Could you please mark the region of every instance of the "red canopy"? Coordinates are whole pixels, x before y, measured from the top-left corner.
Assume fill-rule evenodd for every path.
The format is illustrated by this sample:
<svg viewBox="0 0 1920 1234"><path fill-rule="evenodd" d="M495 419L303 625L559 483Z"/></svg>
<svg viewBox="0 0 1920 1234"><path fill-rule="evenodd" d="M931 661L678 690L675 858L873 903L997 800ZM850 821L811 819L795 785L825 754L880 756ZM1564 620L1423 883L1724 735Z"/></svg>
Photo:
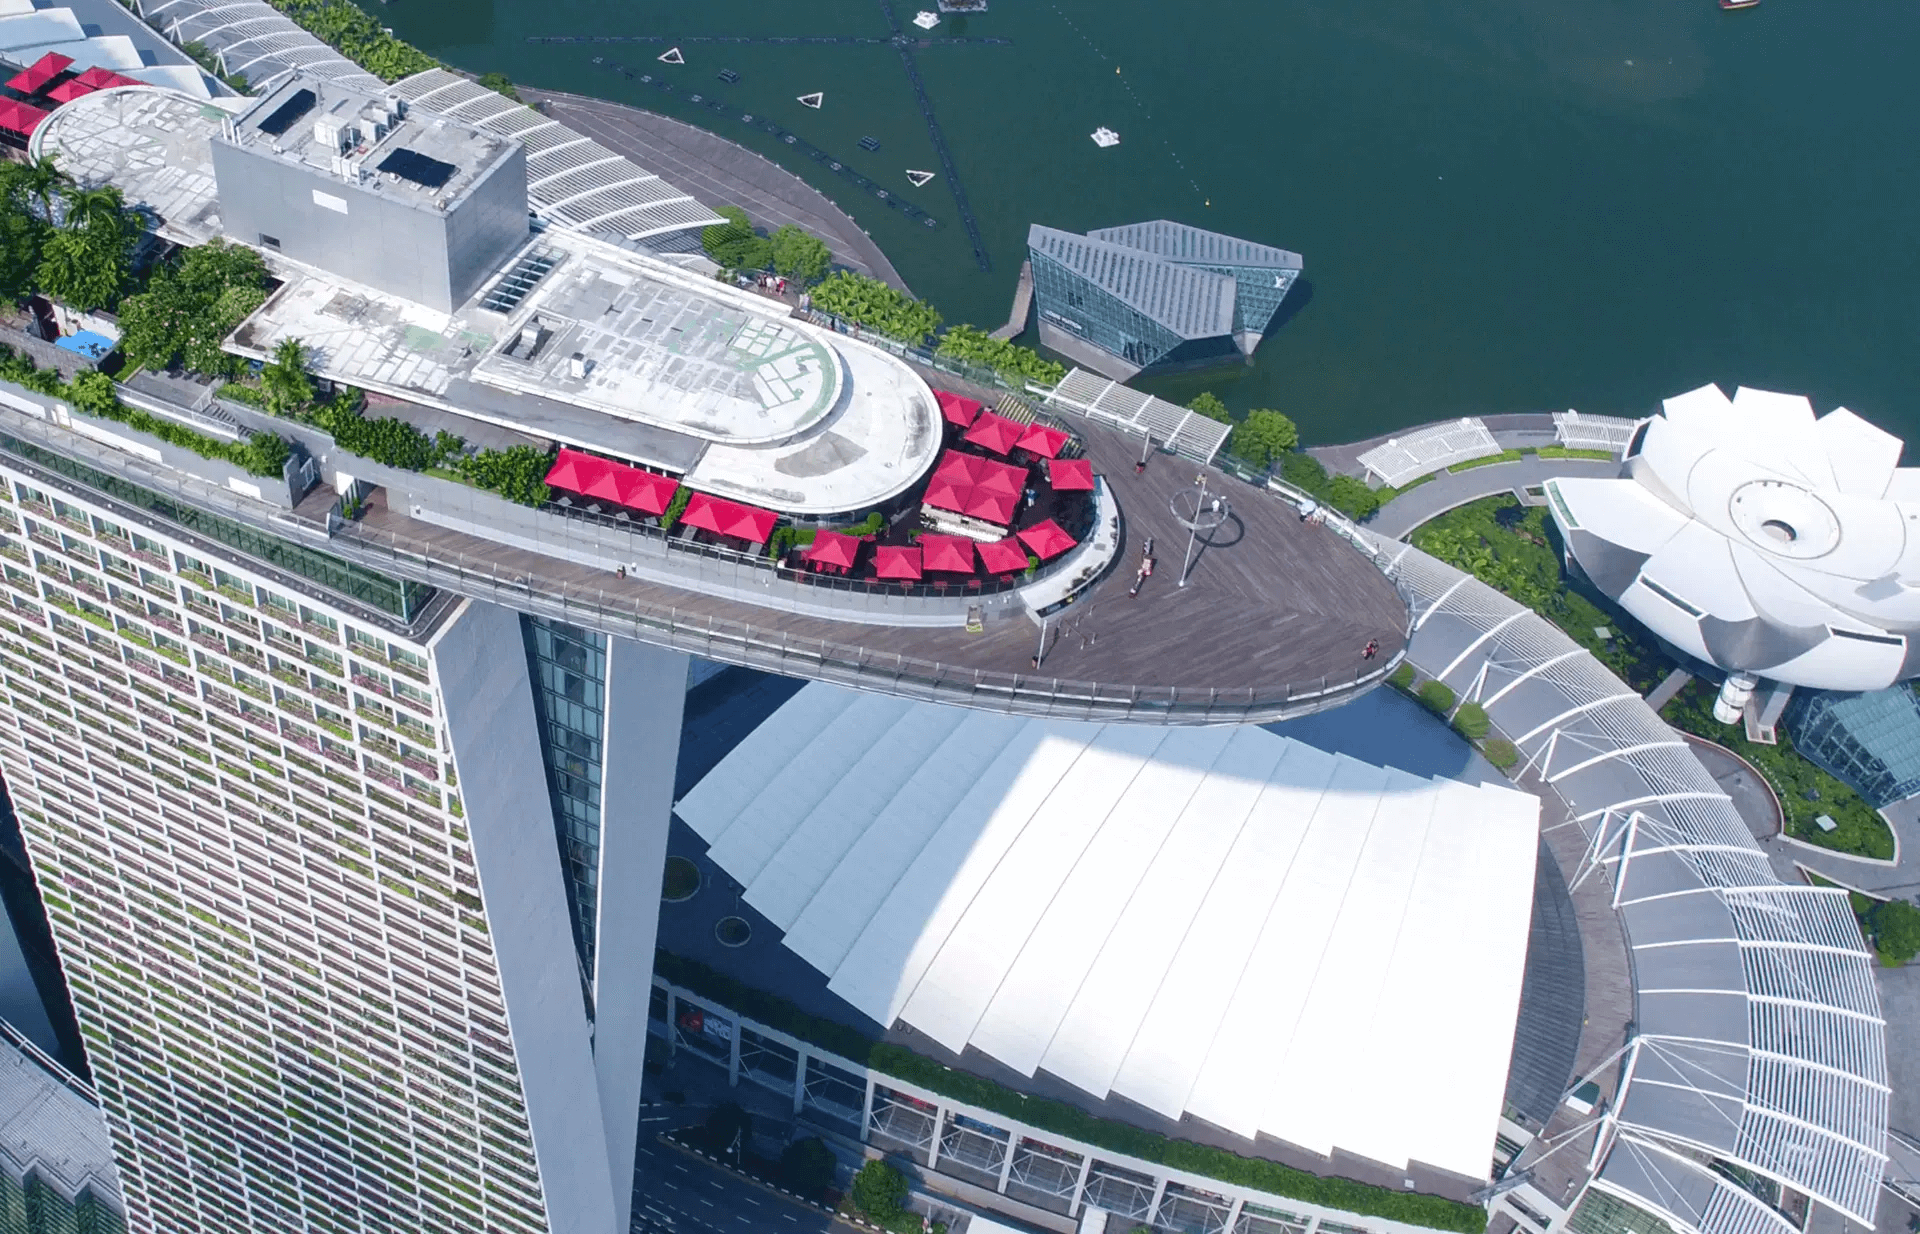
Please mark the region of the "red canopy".
<svg viewBox="0 0 1920 1234"><path fill-rule="evenodd" d="M96 66L88 69L73 80L94 90L124 86L145 84L102 67Z"/></svg>
<svg viewBox="0 0 1920 1234"><path fill-rule="evenodd" d="M678 487L678 482L668 477L563 447L545 480L549 485L580 494L609 501L655 515L665 511Z"/></svg>
<svg viewBox="0 0 1920 1234"><path fill-rule="evenodd" d="M0 100L0 127L23 136L30 136L37 127L47 116L48 112L17 102Z"/></svg>
<svg viewBox="0 0 1920 1234"><path fill-rule="evenodd" d="M941 509L951 510L1003 526L1010 524L1017 510L1026 485L1025 469L948 449L941 457L923 498L925 504Z"/></svg>
<svg viewBox="0 0 1920 1234"><path fill-rule="evenodd" d="M771 511L695 492L690 498L682 520L689 525L756 543L766 543L779 516Z"/></svg>
<svg viewBox="0 0 1920 1234"><path fill-rule="evenodd" d="M925 570L958 573L971 573L974 569L974 541L961 536L927 534L921 536L919 542L923 555Z"/></svg>
<svg viewBox="0 0 1920 1234"><path fill-rule="evenodd" d="M54 52L48 52L31 66L25 69L6 82L8 88L24 94L33 94L44 88L51 80L74 64L71 58Z"/></svg>
<svg viewBox="0 0 1920 1234"><path fill-rule="evenodd" d="M1004 574L1026 569L1028 562L1028 553L1016 537L1010 536L1000 541L978 544L977 549L984 568L990 573Z"/></svg>
<svg viewBox="0 0 1920 1234"><path fill-rule="evenodd" d="M1091 491L1095 487L1089 459L1054 459L1049 462L1048 470L1051 486L1057 491Z"/></svg>
<svg viewBox="0 0 1920 1234"><path fill-rule="evenodd" d="M983 410L965 435L964 439L997 454L1005 455L1020 441L1024 430L1022 425L988 410Z"/></svg>
<svg viewBox="0 0 1920 1234"><path fill-rule="evenodd" d="M1017 443L1017 447L1050 459L1055 458L1070 437L1064 430L1036 423L1031 425Z"/></svg>
<svg viewBox="0 0 1920 1234"><path fill-rule="evenodd" d="M921 548L891 545L880 545L875 550L875 575L883 579L918 580L922 573L922 553Z"/></svg>
<svg viewBox="0 0 1920 1234"><path fill-rule="evenodd" d="M936 390L935 394L945 420L962 428L970 427L983 408L982 403L948 391Z"/></svg>
<svg viewBox="0 0 1920 1234"><path fill-rule="evenodd" d="M858 538L842 533L826 530L816 532L814 540L802 553L803 559L814 563L846 569L853 566L860 542Z"/></svg>
<svg viewBox="0 0 1920 1234"><path fill-rule="evenodd" d="M94 88L83 84L76 77L47 90L46 97L57 103L64 104L90 93L94 92Z"/></svg>
<svg viewBox="0 0 1920 1234"><path fill-rule="evenodd" d="M1050 518L1038 524L1019 531L1017 537L1042 559L1048 559L1058 555L1073 547L1077 542Z"/></svg>

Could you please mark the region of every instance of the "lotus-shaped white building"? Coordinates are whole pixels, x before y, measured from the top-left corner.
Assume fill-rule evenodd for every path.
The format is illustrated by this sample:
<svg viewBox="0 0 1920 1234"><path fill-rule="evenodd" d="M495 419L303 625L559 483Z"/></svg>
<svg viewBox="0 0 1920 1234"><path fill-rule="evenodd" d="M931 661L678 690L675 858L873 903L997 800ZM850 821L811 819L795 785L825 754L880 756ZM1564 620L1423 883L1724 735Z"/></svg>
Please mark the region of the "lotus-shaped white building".
<svg viewBox="0 0 1920 1234"><path fill-rule="evenodd" d="M1920 627L1920 468L1899 468L1902 442L1843 407L1817 418L1807 397L1740 387L1731 400L1715 385L1674 397L1634 432L1619 479L1562 478L1547 483L1551 510L1572 556L1596 586L1669 643L1730 673L1716 713L1730 724L1761 677L1793 686L1855 691L1878 690L1920 672L1912 646Z"/></svg>

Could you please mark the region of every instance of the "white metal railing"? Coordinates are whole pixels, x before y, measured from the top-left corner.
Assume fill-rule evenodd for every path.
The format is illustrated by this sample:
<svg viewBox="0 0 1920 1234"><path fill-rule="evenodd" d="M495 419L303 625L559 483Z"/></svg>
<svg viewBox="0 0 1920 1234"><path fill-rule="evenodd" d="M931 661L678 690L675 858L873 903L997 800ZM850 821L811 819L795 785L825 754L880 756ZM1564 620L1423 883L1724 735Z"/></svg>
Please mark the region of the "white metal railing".
<svg viewBox="0 0 1920 1234"><path fill-rule="evenodd" d="M1396 488L1453 464L1500 453L1500 448L1484 421L1473 417L1418 428L1403 436L1390 438L1384 443L1360 454L1356 460L1371 474L1378 476L1385 485Z"/></svg>
<svg viewBox="0 0 1920 1234"><path fill-rule="evenodd" d="M1552 415L1558 443L1571 449L1605 449L1617 455L1623 453L1630 441L1639 421L1621 417L1585 415L1573 410Z"/></svg>

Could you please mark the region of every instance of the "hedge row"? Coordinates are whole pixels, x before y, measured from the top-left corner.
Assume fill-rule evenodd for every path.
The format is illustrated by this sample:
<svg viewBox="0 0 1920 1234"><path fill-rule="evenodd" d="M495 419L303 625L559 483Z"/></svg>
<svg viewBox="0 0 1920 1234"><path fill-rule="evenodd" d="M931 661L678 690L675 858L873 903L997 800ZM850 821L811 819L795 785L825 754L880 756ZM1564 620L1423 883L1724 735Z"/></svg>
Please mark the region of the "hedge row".
<svg viewBox="0 0 1920 1234"><path fill-rule="evenodd" d="M1434 1196L1413 1194L1337 1177L1322 1177L1274 1162L1244 1157L1223 1149L1172 1138L1090 1114L1059 1101L1023 1095L995 1082L952 1069L898 1045L873 1041L849 1027L805 1013L786 999L755 989L699 963L661 950L656 954L656 972L668 981L873 1070L939 1094L1081 1142L1198 1175L1341 1210L1461 1234L1484 1234L1488 1214L1483 1208Z"/></svg>

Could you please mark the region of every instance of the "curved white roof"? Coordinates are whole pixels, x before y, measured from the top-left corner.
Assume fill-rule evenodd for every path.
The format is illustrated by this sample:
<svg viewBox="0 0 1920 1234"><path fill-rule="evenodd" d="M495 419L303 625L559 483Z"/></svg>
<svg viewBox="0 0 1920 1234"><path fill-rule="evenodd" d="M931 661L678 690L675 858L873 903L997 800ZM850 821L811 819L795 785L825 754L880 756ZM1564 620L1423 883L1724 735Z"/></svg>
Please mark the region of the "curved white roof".
<svg viewBox="0 0 1920 1234"><path fill-rule="evenodd" d="M1251 727L1157 728L1031 720L811 685L765 722L679 802L678 811L796 953L830 977L830 988L880 1024L907 1023L956 1053L971 1047L1028 1076L1042 1069L1097 1097L1122 1096L1175 1120L1186 1113L1249 1139L1264 1133L1325 1155L1336 1148L1402 1167L1415 1161L1476 1179L1487 1175L1505 1087L1529 932L1539 801L1503 786L1472 786L1375 767Z"/></svg>
<svg viewBox="0 0 1920 1234"><path fill-rule="evenodd" d="M1485 584L1412 548L1362 532L1412 599L1416 622L1408 659L1484 706L1496 727L1516 743L1527 773L1539 775L1565 802L1589 841L1588 863L1574 881L1606 871L1632 956L1636 1026L1619 1092L1607 1114L1596 1184L1631 1196L1683 1229L1708 1234L1792 1234L1796 1227L1704 1161L1716 1157L1771 1179L1871 1227L1886 1154L1889 1096L1885 1032L1869 956L1842 891L1781 884L1726 793L1672 729L1637 695L1551 624Z"/></svg>
<svg viewBox="0 0 1920 1234"><path fill-rule="evenodd" d="M1920 672L1912 637L1920 632L1920 533L1920 469L1898 468L1903 443L1843 407L1817 419L1807 398L1741 387L1732 399L1710 384L1672 399L1637 430L1620 479L1564 478L1550 482L1551 508L1572 552L1595 584L1668 642L1719 667L1813 688L1873 691Z"/></svg>

